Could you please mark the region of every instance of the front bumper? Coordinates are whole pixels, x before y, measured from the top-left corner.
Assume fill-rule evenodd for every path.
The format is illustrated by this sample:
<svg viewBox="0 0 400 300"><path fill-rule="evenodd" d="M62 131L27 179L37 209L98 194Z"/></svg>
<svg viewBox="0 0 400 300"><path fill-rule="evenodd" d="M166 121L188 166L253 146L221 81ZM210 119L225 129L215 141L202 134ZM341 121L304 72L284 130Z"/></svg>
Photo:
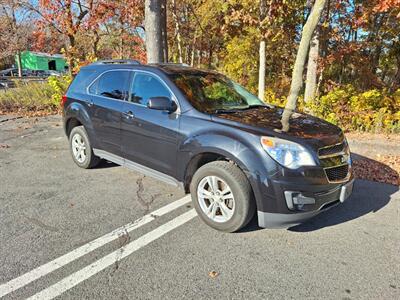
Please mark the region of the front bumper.
<svg viewBox="0 0 400 300"><path fill-rule="evenodd" d="M309 219L319 214L322 211L315 211L302 213L290 214L269 213L265 212L257 211L258 223L259 227L264 228L288 228L300 224ZM334 204L337 205L338 203Z"/></svg>
<svg viewBox="0 0 400 300"><path fill-rule="evenodd" d="M281 200L285 201L288 207L287 211L283 213L277 212L267 212L258 210L258 223L261 228L286 228L297 225L339 204L347 199L350 195L353 188L354 180L352 177L349 181L338 184L325 191L321 191L320 187L316 186L303 187L302 192L285 193L285 190L293 190L293 186L288 187L279 185L274 187L277 189L284 195ZM297 195L302 194L304 201L291 200L293 194ZM301 205L297 205L300 201ZM309 200L314 198L314 201Z"/></svg>

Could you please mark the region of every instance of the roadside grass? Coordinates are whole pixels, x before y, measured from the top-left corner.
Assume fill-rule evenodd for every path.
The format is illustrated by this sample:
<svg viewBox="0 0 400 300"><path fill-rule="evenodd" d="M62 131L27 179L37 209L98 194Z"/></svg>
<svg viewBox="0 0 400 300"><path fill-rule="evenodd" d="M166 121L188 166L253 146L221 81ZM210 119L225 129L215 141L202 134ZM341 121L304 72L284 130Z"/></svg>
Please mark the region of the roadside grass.
<svg viewBox="0 0 400 300"><path fill-rule="evenodd" d="M0 90L0 114L8 114L33 115L44 115L58 113L60 110L60 104L61 98L69 84L70 80L68 76L63 77L49 77L47 81L41 82L27 82L29 83L16 82L16 87L6 90Z"/></svg>

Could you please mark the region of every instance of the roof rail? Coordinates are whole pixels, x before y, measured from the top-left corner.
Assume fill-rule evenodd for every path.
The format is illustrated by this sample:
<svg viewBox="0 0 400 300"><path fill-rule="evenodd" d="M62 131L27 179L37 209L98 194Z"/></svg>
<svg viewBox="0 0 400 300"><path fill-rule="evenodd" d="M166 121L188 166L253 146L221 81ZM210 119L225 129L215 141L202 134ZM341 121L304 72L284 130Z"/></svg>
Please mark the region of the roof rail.
<svg viewBox="0 0 400 300"><path fill-rule="evenodd" d="M134 64L138 65L141 64L138 60L126 59L117 59L113 60L101 60L91 63L95 65L104 64Z"/></svg>
<svg viewBox="0 0 400 300"><path fill-rule="evenodd" d="M164 65L166 66L171 65L175 65L180 66L189 67L189 65L185 63L180 63L168 62L164 62L162 63L150 63L150 65L154 64L155 65Z"/></svg>

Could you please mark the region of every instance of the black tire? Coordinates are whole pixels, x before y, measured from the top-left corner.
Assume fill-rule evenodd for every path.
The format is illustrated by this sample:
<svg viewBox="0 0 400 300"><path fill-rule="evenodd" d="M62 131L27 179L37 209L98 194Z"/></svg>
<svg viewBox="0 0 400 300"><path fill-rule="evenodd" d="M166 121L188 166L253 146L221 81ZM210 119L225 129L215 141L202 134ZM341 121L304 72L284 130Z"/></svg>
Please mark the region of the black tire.
<svg viewBox="0 0 400 300"><path fill-rule="evenodd" d="M255 211L255 203L251 186L246 176L236 165L231 162L223 161L215 161L204 165L196 171L190 185L190 190L193 204L198 214L203 221L214 229L227 232L235 232L247 225L254 215ZM198 198L197 189L202 180L208 176L217 176L227 183L231 190L235 200L235 206L233 214L229 220L225 222L216 222L207 216L201 207Z"/></svg>
<svg viewBox="0 0 400 300"><path fill-rule="evenodd" d="M97 166L101 159L98 157L94 155L87 133L84 127L82 126L77 126L72 129L69 136L69 142L71 155L75 163L80 167L86 169L95 168L93 167ZM85 158L83 161L79 161L75 155L74 153L73 146L73 140L75 136L76 138L78 134L81 137L84 144L86 148L85 153Z"/></svg>

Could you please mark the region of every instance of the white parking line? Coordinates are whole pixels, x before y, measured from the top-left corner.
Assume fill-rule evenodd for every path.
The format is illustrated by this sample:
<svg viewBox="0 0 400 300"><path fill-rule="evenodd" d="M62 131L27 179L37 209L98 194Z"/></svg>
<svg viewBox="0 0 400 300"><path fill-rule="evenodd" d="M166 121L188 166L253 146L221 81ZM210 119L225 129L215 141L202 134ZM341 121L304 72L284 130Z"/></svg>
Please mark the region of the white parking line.
<svg viewBox="0 0 400 300"><path fill-rule="evenodd" d="M56 297L94 275L124 258L176 228L191 220L197 215L194 209L189 211L156 228L152 231L129 243L123 247L111 253L78 271L65 278L53 285L45 289L29 298L27 299L52 299Z"/></svg>
<svg viewBox="0 0 400 300"><path fill-rule="evenodd" d="M143 226L157 218L170 212L190 202L190 196L188 195L180 199L152 212L133 222L120 227L111 232L100 237L72 251L22 275L4 284L0 285L0 298L34 281L54 271L79 258L101 247L123 235Z"/></svg>

